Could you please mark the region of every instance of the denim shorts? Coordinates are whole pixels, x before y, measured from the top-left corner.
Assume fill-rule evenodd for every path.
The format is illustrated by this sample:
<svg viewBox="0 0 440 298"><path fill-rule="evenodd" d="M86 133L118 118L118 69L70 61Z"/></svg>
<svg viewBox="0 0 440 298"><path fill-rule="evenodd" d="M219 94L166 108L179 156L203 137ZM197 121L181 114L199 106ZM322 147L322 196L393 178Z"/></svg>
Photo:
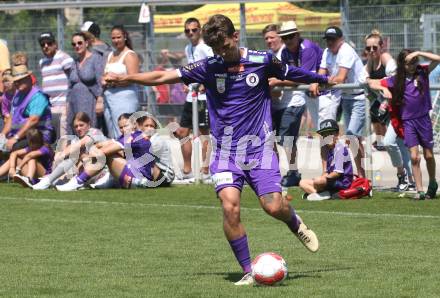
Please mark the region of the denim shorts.
<svg viewBox="0 0 440 298"><path fill-rule="evenodd" d="M345 125L346 135L363 136L364 127L365 127L366 113L365 106L366 104L364 96L363 99L359 99L343 98L342 101L342 105L344 121Z"/></svg>

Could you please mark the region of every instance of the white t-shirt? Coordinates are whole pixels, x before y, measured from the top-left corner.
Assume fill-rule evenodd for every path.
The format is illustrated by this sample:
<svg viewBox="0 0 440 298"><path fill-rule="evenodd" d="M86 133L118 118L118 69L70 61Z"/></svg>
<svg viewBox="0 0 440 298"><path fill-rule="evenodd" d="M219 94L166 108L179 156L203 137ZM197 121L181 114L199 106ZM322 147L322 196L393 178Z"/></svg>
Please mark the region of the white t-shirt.
<svg viewBox="0 0 440 298"><path fill-rule="evenodd" d="M185 47L185 53L188 63L192 63L206 58L214 56L212 49L207 45L204 43L202 39L200 39L200 41L198 45L194 46L190 43ZM186 100L188 102L192 102L192 88L193 84L189 85L189 90L190 90L187 95ZM199 92L198 96L198 100L206 100L206 94L204 93L200 94Z"/></svg>
<svg viewBox="0 0 440 298"><path fill-rule="evenodd" d="M356 52L348 43L344 42L339 49L337 54L335 55L327 48L324 50L321 62L320 68L326 69L329 76L335 76L339 73L339 68L342 67L349 69L346 79L344 83L357 83L357 84L365 82L364 70L364 66L360 58ZM341 90L335 91L335 96L344 96L344 98L360 99L364 99L363 93L363 89L356 89L352 90Z"/></svg>
<svg viewBox="0 0 440 298"><path fill-rule="evenodd" d="M157 133L156 133L151 136L150 140L151 144L151 154L152 154L157 158L156 163L160 169L162 165L163 166L171 168L172 168L171 152L169 143L161 136Z"/></svg>

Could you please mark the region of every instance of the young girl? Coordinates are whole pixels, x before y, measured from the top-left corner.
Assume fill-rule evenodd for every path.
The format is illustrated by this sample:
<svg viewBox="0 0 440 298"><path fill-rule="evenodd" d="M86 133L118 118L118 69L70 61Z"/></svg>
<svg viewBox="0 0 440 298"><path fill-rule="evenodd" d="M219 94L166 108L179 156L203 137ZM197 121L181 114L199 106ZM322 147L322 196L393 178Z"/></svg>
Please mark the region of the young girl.
<svg viewBox="0 0 440 298"><path fill-rule="evenodd" d="M378 80L369 80L369 84L370 88L382 91L385 97L389 98L393 109L397 109L404 128L404 140L405 144L410 150L413 173L416 184L417 193L415 197L416 200L431 199L435 198L438 187L435 176L436 165L433 153L433 134L432 123L428 112L432 109L431 99L429 89L429 73L440 63L440 56L432 53L408 50L404 49L399 54L397 61L397 72L395 76L386 79ZM419 145L422 145L424 157L426 161L429 178L429 183L426 195L423 191L422 178L420 163ZM429 65L419 65L418 56L432 61Z"/></svg>
<svg viewBox="0 0 440 298"><path fill-rule="evenodd" d="M6 169L9 167L9 175L14 178L14 181L26 187L31 187L36 182L36 178L41 177L50 173L52 168L52 162L54 154L50 146L44 143L43 136L39 130L31 128L26 135L28 147L12 152L9 159L0 169L0 175L4 175Z"/></svg>
<svg viewBox="0 0 440 298"><path fill-rule="evenodd" d="M107 139L99 129L93 128L91 126L91 121L88 115L84 112L80 112L75 115L73 122L75 133L79 140L68 145L60 152L55 155L55 162L56 166L50 174L42 178L37 184L33 185L33 190L41 190L49 188L56 180L65 174L65 173L79 165L80 161L84 160L87 156L89 150L93 144L106 141Z"/></svg>
<svg viewBox="0 0 440 298"><path fill-rule="evenodd" d="M119 137L117 141L109 142L100 148L101 154L106 155L106 163L113 177L119 180L119 186L123 188L148 187L154 187L164 185L169 185L174 177L173 173L160 164L160 160L152 154L151 132L151 128L156 127L155 122L149 124L145 117L136 118L137 130L130 134L125 133L123 136ZM99 169L86 166L83 171L78 175L74 177L66 184L57 186L57 190L62 191L73 191L81 188L94 176L101 170ZM125 159L120 156L121 149L125 155ZM157 160L159 165L155 164Z"/></svg>
<svg viewBox="0 0 440 298"><path fill-rule="evenodd" d="M330 199L333 192L349 188L353 180L353 173L352 164L348 149L344 144L338 141L339 127L336 121L332 119L328 119L321 122L320 126L320 130L317 131L323 138L328 149L327 160L327 166L326 173L319 177L312 179L304 179L300 181L299 185L305 193L304 198L311 201L316 201Z"/></svg>

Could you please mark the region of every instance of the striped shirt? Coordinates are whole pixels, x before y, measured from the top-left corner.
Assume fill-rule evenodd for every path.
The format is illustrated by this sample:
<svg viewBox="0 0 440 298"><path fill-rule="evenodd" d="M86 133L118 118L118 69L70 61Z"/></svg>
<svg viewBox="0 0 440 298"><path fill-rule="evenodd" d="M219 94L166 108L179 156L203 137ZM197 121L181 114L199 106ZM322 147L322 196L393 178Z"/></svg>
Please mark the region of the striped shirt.
<svg viewBox="0 0 440 298"><path fill-rule="evenodd" d="M66 97L68 92L69 86L68 77L66 73L70 70L74 62L73 58L64 52L59 49L52 58L46 57L40 59L39 63L41 71L42 77L42 88L43 92L49 96L51 105L55 106L66 105Z"/></svg>

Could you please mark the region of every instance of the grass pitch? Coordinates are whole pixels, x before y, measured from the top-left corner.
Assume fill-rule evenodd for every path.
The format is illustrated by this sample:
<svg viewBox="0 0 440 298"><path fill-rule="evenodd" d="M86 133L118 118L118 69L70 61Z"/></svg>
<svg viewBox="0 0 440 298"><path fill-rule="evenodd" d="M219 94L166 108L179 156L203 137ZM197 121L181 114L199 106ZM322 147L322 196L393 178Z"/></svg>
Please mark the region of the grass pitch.
<svg viewBox="0 0 440 298"><path fill-rule="evenodd" d="M232 282L241 278L241 273L222 231L222 213L212 186L178 186L166 189L86 191L65 194L53 191L36 192L11 184L2 184L0 199L0 295L7 297L49 296L56 297L415 297L439 297L440 265L440 200L415 202L392 193L376 193L372 200L309 202L299 200L299 191L290 191L294 198L292 203L304 220L319 236L321 248L317 254L309 253L289 231L285 225L264 214L251 190L245 187L242 200L242 219L247 230L252 257L262 252L273 251L282 255L288 263L289 276L281 287L235 287Z"/></svg>

